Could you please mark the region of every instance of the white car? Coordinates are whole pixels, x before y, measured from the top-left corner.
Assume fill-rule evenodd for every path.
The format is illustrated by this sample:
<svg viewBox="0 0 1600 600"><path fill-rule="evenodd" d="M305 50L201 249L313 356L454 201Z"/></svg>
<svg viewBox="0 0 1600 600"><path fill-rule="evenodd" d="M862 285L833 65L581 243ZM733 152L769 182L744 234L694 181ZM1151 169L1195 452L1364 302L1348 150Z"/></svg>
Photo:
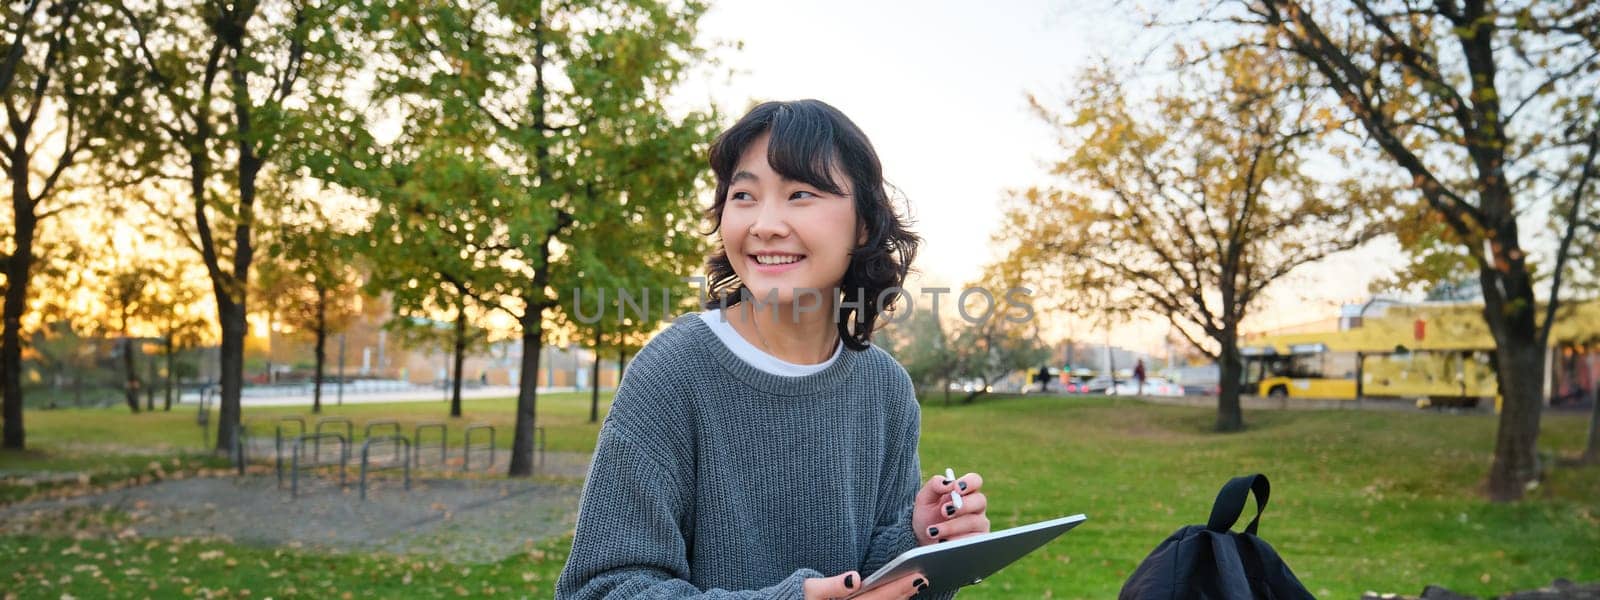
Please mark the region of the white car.
<svg viewBox="0 0 1600 600"><path fill-rule="evenodd" d="M1183 388L1163 378L1157 377L1150 377L1145 380L1142 391L1144 396L1183 396ZM1140 388L1137 381L1129 380L1118 380L1115 391L1116 395L1140 395Z"/></svg>

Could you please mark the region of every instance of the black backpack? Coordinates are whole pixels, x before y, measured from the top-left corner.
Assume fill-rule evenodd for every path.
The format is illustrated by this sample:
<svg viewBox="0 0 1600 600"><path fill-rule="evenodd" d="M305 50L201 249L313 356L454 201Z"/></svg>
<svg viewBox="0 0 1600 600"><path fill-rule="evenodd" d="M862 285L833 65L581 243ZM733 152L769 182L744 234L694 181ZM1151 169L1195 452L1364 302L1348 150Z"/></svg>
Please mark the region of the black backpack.
<svg viewBox="0 0 1600 600"><path fill-rule="evenodd" d="M1219 492L1207 526L1192 525L1180 528L1159 545L1138 567L1121 589L1119 600L1164 600L1198 598L1212 600L1294 600L1314 598L1297 579L1279 556L1266 542L1255 535L1260 517L1268 501L1270 487L1266 476L1258 474L1231 479ZM1248 493L1254 490L1258 513L1241 534L1230 531L1244 509Z"/></svg>

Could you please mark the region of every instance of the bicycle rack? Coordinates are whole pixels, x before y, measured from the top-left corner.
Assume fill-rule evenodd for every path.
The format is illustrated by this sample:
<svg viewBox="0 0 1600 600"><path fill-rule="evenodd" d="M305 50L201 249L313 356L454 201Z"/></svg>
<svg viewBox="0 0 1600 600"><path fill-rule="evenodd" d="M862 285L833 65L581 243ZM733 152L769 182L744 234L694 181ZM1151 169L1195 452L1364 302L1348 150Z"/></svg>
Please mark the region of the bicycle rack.
<svg viewBox="0 0 1600 600"><path fill-rule="evenodd" d="M295 415L279 417L276 422L275 433L275 469L279 488L281 489L284 477L284 467L283 452L285 439L291 439L285 437L285 425L291 423L298 424L298 430L293 437L304 436L307 432L306 422L303 417Z"/></svg>
<svg viewBox="0 0 1600 600"><path fill-rule="evenodd" d="M419 423L415 426L411 448L414 454L413 464L417 466L421 465L420 457L425 447L422 441L422 435L425 430L432 430L436 429L439 433L439 440L438 444L440 457L439 464L441 469L447 464L448 438L448 425L442 422Z"/></svg>
<svg viewBox="0 0 1600 600"><path fill-rule="evenodd" d="M536 432L537 446L538 454L537 465L538 469L542 471L545 464L546 442L546 432L544 426L539 426L535 428Z"/></svg>
<svg viewBox="0 0 1600 600"><path fill-rule="evenodd" d="M344 488L346 481L346 466L349 456L349 450L348 441L346 437L336 432L304 434L297 438L293 448L291 470L291 497L297 497L301 466L301 456L307 441L313 441L315 447L319 447L322 439L333 439L338 440L340 448L340 459L338 463L340 478L340 487ZM313 468L320 466L330 466L334 463L325 463L314 461L306 467ZM320 460L320 451L313 457Z"/></svg>
<svg viewBox="0 0 1600 600"><path fill-rule="evenodd" d="M387 436L382 437L402 436L402 430L399 421L386 419L369 421L365 424L363 432L363 439L369 439L373 437L372 433L374 428L389 428L392 432ZM397 445L395 459L400 461L399 448ZM409 452L409 445L407 449Z"/></svg>
<svg viewBox="0 0 1600 600"><path fill-rule="evenodd" d="M360 475L359 479L360 499L365 502L367 496L367 486L368 474L373 471L399 468L403 470L404 488L409 491L411 487L412 456L410 442L407 438L397 433L376 438L370 437L366 438L363 444L361 452ZM371 466L370 457L370 451L374 442L389 442L395 445L397 458L399 457L398 465L392 464L377 467ZM399 451L404 446L404 452Z"/></svg>
<svg viewBox="0 0 1600 600"><path fill-rule="evenodd" d="M247 456L246 449L249 437L249 425L241 423L236 433L233 447L231 450L230 457L234 462L238 476L245 475Z"/></svg>
<svg viewBox="0 0 1600 600"><path fill-rule="evenodd" d="M466 427L464 431L464 454L462 471L471 471L471 458L473 433L477 431L486 431L488 435L488 442L487 449L489 456L485 469L492 467L495 463L495 430L492 425L484 424L474 424Z"/></svg>
<svg viewBox="0 0 1600 600"><path fill-rule="evenodd" d="M340 416L321 417L316 421L314 433L319 435L323 433L324 426L343 424L345 429L344 437L347 444L354 440L353 423L349 418ZM321 438L315 438L314 444L315 448L315 453L320 459L320 442Z"/></svg>

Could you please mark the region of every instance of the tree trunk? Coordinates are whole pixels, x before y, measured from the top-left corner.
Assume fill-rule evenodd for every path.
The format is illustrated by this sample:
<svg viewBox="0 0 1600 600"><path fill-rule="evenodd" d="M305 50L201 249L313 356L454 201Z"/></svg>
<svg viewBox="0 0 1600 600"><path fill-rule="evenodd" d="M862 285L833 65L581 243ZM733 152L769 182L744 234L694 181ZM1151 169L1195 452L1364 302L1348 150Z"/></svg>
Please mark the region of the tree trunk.
<svg viewBox="0 0 1600 600"><path fill-rule="evenodd" d="M602 321L597 321L595 325L594 353L592 378L591 401L589 423L597 423L599 416L599 386L600 352L602 340Z"/></svg>
<svg viewBox="0 0 1600 600"><path fill-rule="evenodd" d="M1502 401L1493 461L1488 478L1488 495L1493 502L1518 501L1539 475L1537 440L1544 399L1546 355L1545 340L1536 321L1538 306L1534 293L1532 277L1519 246L1515 219L1508 219L1494 231L1492 248L1494 265L1480 266L1479 278L1484 292L1483 317L1495 341L1498 383L1502 391ZM1503 185L1486 185L1481 197L1487 213L1510 214L1511 199L1509 190Z"/></svg>
<svg viewBox="0 0 1600 600"><path fill-rule="evenodd" d="M627 359L627 351L619 346L618 363L618 376L617 380L619 388L625 370Z"/></svg>
<svg viewBox="0 0 1600 600"><path fill-rule="evenodd" d="M218 451L232 453L237 442L242 414L240 401L242 391L244 342L247 332L248 289L249 273L253 258L254 201L257 189L257 177L265 161L265 156L258 156L252 125L252 103L241 57L247 56L243 41L245 22L224 24L215 22L212 27L224 39L234 58L228 63L234 119L233 139L236 143L236 179L239 201L233 227L231 268L226 281L218 281L215 275L221 272L215 245L203 249L213 276L213 286L218 296L218 308L223 331L221 350L222 379L217 444ZM197 208L204 207L206 178L196 175L191 182ZM196 136L201 142L198 151L202 162L207 149L204 143L210 138L208 131Z"/></svg>
<svg viewBox="0 0 1600 600"><path fill-rule="evenodd" d="M175 358L176 350L174 346L174 340L173 336L169 334L166 339L165 350L165 358L167 373L164 406L164 412L170 412L174 399L176 377L175 372Z"/></svg>
<svg viewBox="0 0 1600 600"><path fill-rule="evenodd" d="M126 401L132 413L136 414L140 412L139 401L139 381L133 356L134 346L132 339L124 335L122 342L122 348L124 371L124 391Z"/></svg>
<svg viewBox="0 0 1600 600"><path fill-rule="evenodd" d="M1536 444L1543 403L1544 351L1534 340L1503 340L1496 352L1500 355L1498 363L1504 368L1498 373L1503 382L1502 401L1493 462L1490 469L1488 494L1492 501L1502 502L1520 500L1530 483L1537 479L1539 470Z"/></svg>
<svg viewBox="0 0 1600 600"><path fill-rule="evenodd" d="M462 402L461 398L467 324L464 309L464 298L462 310L458 310L455 326L453 365L454 375L452 379L452 386L450 416L455 417L462 417Z"/></svg>
<svg viewBox="0 0 1600 600"><path fill-rule="evenodd" d="M327 291L319 284L316 289L317 295L315 342L314 353L313 402L312 413L320 413L322 408L321 399L322 386L324 378L326 350L326 339L327 335L326 314Z"/></svg>
<svg viewBox="0 0 1600 600"><path fill-rule="evenodd" d="M145 410L152 413L155 409L155 386L158 379L156 372L156 361L151 357L146 357L146 378L143 386L146 399Z"/></svg>
<svg viewBox="0 0 1600 600"><path fill-rule="evenodd" d="M1221 351L1218 358L1220 380L1218 402L1218 411L1215 429L1220 432L1241 431L1244 427L1240 397L1241 393L1242 360L1239 353L1236 326L1225 327L1221 342Z"/></svg>
<svg viewBox="0 0 1600 600"><path fill-rule="evenodd" d="M950 378L947 374L943 379L944 406L949 407L951 399L950 388Z"/></svg>
<svg viewBox="0 0 1600 600"><path fill-rule="evenodd" d="M528 308L521 320L523 349L520 364L520 378L511 458L508 474L513 477L532 476L534 463L534 437L536 422L537 391L539 358L542 348L542 310L536 306Z"/></svg>
<svg viewBox="0 0 1600 600"><path fill-rule="evenodd" d="M223 452L232 452L241 416L241 397L243 373L243 350L247 327L244 307L230 300L220 285L216 285L219 317L222 333L220 347L220 381L219 416L217 424L216 451Z"/></svg>
<svg viewBox="0 0 1600 600"><path fill-rule="evenodd" d="M20 340L21 318L26 309L33 257L33 241L37 223L29 187L29 163L23 144L18 142L10 155L13 217L16 233L14 253L5 261L6 286L3 307L3 331L0 335L0 397L0 411L4 417L3 431L0 435L0 448L18 450L25 449L25 437L23 424L23 396L21 387L22 371L20 355Z"/></svg>
<svg viewBox="0 0 1600 600"><path fill-rule="evenodd" d="M1586 463L1593 464L1600 461L1600 381L1591 381L1592 389L1590 395L1592 403L1590 421L1586 446L1582 459Z"/></svg>

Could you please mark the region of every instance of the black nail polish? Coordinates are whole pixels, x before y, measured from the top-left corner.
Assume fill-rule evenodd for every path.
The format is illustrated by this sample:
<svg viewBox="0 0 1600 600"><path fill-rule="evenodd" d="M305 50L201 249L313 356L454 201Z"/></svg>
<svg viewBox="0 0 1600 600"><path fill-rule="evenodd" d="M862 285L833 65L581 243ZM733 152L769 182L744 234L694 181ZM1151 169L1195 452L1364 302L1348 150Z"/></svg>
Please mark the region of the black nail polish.
<svg viewBox="0 0 1600 600"><path fill-rule="evenodd" d="M847 589L853 589L854 585L854 574L847 574L844 580L844 584Z"/></svg>
<svg viewBox="0 0 1600 600"><path fill-rule="evenodd" d="M913 581L913 586L921 589L926 589L926 584L922 578L918 578Z"/></svg>
<svg viewBox="0 0 1600 600"><path fill-rule="evenodd" d="M968 488L966 482L962 481L957 483L960 490L964 491Z"/></svg>
<svg viewBox="0 0 1600 600"><path fill-rule="evenodd" d="M953 505L945 505L945 514L952 517L956 510Z"/></svg>
<svg viewBox="0 0 1600 600"><path fill-rule="evenodd" d="M928 527L928 533L929 537L937 537L939 531L937 527Z"/></svg>
<svg viewBox="0 0 1600 600"><path fill-rule="evenodd" d="M917 586L919 592L925 591L929 588L927 582Z"/></svg>
<svg viewBox="0 0 1600 600"><path fill-rule="evenodd" d="M943 479L942 481L943 485L949 485L953 482L952 481L948 479Z"/></svg>
<svg viewBox="0 0 1600 600"><path fill-rule="evenodd" d="M940 539L939 538L938 543L943 543L949 541L946 539Z"/></svg>

